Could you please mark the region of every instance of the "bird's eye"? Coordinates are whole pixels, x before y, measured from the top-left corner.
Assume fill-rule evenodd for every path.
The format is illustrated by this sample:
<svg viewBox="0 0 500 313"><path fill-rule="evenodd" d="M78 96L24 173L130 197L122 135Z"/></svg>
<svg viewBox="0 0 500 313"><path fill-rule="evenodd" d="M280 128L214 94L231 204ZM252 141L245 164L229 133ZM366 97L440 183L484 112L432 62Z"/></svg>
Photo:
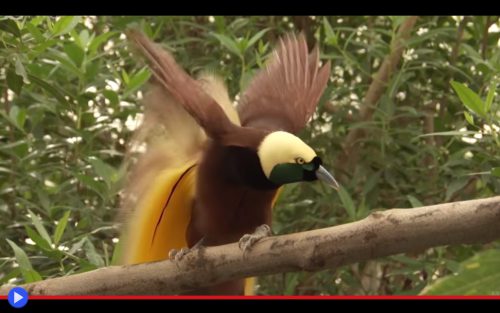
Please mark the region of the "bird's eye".
<svg viewBox="0 0 500 313"><path fill-rule="evenodd" d="M305 162L305 160L303 158L299 157L295 159L296 163L299 164L304 164Z"/></svg>

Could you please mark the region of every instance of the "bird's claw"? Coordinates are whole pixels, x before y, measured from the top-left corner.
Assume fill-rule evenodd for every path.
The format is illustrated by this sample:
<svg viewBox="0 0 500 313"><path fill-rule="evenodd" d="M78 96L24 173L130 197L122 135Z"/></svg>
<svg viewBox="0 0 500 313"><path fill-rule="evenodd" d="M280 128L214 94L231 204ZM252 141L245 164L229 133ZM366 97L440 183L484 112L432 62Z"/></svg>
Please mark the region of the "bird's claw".
<svg viewBox="0 0 500 313"><path fill-rule="evenodd" d="M271 235L272 235L271 229L268 225L264 224L262 225L257 227L254 233L250 234L247 234L243 235L239 241L239 247L244 253L250 250L255 244L256 243L262 239Z"/></svg>
<svg viewBox="0 0 500 313"><path fill-rule="evenodd" d="M204 236L203 238L198 241L195 245L190 248L185 247L180 249L181 250L173 249L170 250L168 255L170 260L172 260L178 263L188 254L193 251L203 248L203 244L205 240Z"/></svg>
<svg viewBox="0 0 500 313"><path fill-rule="evenodd" d="M169 251L169 259L174 261L176 262L180 262L185 255L186 255L193 250L188 248L187 248L183 248L179 250L175 249L173 249Z"/></svg>

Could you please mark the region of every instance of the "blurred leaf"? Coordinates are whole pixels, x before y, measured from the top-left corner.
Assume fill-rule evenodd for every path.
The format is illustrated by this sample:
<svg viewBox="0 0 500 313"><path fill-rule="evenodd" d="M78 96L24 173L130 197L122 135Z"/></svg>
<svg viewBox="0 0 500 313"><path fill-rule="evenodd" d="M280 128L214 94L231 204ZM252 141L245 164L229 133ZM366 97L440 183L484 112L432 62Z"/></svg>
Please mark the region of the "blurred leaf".
<svg viewBox="0 0 500 313"><path fill-rule="evenodd" d="M468 109L482 117L485 117L486 113L485 112L485 106L483 102L479 96L473 91L463 84L455 81L451 82L453 88L459 97L462 102Z"/></svg>
<svg viewBox="0 0 500 313"><path fill-rule="evenodd" d="M111 105L114 106L118 105L119 103L119 99L117 93L111 90L104 90L103 93L104 97L105 97L109 100Z"/></svg>
<svg viewBox="0 0 500 313"><path fill-rule="evenodd" d="M485 103L485 111L488 112L489 112L494 98L494 96L496 89L497 84L496 80L492 80L489 86L489 89Z"/></svg>
<svg viewBox="0 0 500 313"><path fill-rule="evenodd" d="M28 210L31 219L33 224L38 232L44 240L45 239L51 246L52 244L52 242L50 237L42 222L39 217L30 210Z"/></svg>
<svg viewBox="0 0 500 313"><path fill-rule="evenodd" d="M84 246L86 256L88 261L92 264L98 267L103 267L104 265L104 261L102 257L98 254L94 246L91 241L87 240L86 239Z"/></svg>
<svg viewBox="0 0 500 313"><path fill-rule="evenodd" d="M455 193L463 188L468 182L468 178L460 178L462 179L457 179L452 181L448 186L446 190L446 193L445 202L449 201Z"/></svg>
<svg viewBox="0 0 500 313"><path fill-rule="evenodd" d="M219 42L233 53L241 57L241 52L236 42L230 38L222 34L220 34L212 33L211 35L216 38Z"/></svg>
<svg viewBox="0 0 500 313"><path fill-rule="evenodd" d="M249 40L246 48L248 49L253 46L256 42L262 38L264 34L268 32L271 29L269 28L265 28L263 29L257 33L251 38Z"/></svg>
<svg viewBox="0 0 500 313"><path fill-rule="evenodd" d="M27 81L28 80L26 71L23 64L22 63L19 56L16 56L15 61L15 73L23 78L23 81Z"/></svg>
<svg viewBox="0 0 500 313"><path fill-rule="evenodd" d="M19 129L22 131L26 118L26 111L24 108L20 108L15 105L13 106L12 106L10 111L9 113L9 117L14 125Z"/></svg>
<svg viewBox="0 0 500 313"><path fill-rule="evenodd" d="M63 16L58 19L54 25L52 32L54 36L58 36L63 35L69 32L79 23L81 19L80 17L70 16Z"/></svg>
<svg viewBox="0 0 500 313"><path fill-rule="evenodd" d="M421 294L430 295L487 295L494 294L498 295L500 292L500 273L499 269L500 259L500 250L494 249L479 253L461 264L459 271L455 275L451 275L440 279L431 285L425 288Z"/></svg>
<svg viewBox="0 0 500 313"><path fill-rule="evenodd" d="M418 199L411 195L407 195L407 198L410 203L411 204L413 208L420 207L424 206Z"/></svg>
<svg viewBox="0 0 500 313"><path fill-rule="evenodd" d="M471 116L467 111L464 111L464 114L465 118L470 125L474 126L474 122L472 114Z"/></svg>
<svg viewBox="0 0 500 313"><path fill-rule="evenodd" d="M50 251L53 250L50 244L36 232L31 228L29 226L25 226L25 228L26 232L31 239L35 242L37 246L44 250Z"/></svg>
<svg viewBox="0 0 500 313"><path fill-rule="evenodd" d="M27 283L38 281L42 280L42 278L33 268L25 252L18 246L13 242L8 239L5 239L14 251L15 257L25 281Z"/></svg>
<svg viewBox="0 0 500 313"><path fill-rule="evenodd" d="M108 185L108 186L115 182L116 182L117 177L117 173L116 169L99 159L95 158L93 158L89 159L89 161L92 165L95 171Z"/></svg>
<svg viewBox="0 0 500 313"><path fill-rule="evenodd" d="M125 96L133 92L143 85L146 81L148 81L151 75L151 73L147 68L143 68L132 76L126 83L127 85Z"/></svg>
<svg viewBox="0 0 500 313"><path fill-rule="evenodd" d="M118 34L118 32L114 31L111 31L104 33L94 38L89 45L89 47L88 48L91 53L91 54L95 54L99 49L102 44L107 41L113 36Z"/></svg>
<svg viewBox="0 0 500 313"><path fill-rule="evenodd" d="M498 177L500 177L500 167L495 167L491 169L491 175Z"/></svg>
<svg viewBox="0 0 500 313"><path fill-rule="evenodd" d="M23 270L28 270L33 269L31 263L28 258L26 254L19 246L10 240L5 238L13 250L17 261L22 271Z"/></svg>
<svg viewBox="0 0 500 313"><path fill-rule="evenodd" d="M53 237L54 235L54 244L57 246L62 236L63 235L67 225L68 219L70 215L71 211L67 210L64 214L62 218L59 220L55 231Z"/></svg>
<svg viewBox="0 0 500 313"><path fill-rule="evenodd" d="M77 67L81 67L84 58L84 54L85 54L82 48L76 44L74 43L69 43L65 45L64 46L64 50L70 59L74 62Z"/></svg>
<svg viewBox="0 0 500 313"><path fill-rule="evenodd" d="M392 20L392 25L393 29L395 29L399 27L408 17L409 16L390 16L391 22Z"/></svg>
<svg viewBox="0 0 500 313"><path fill-rule="evenodd" d="M84 175L80 174L76 174L77 179L88 188L92 190L98 194L102 199L106 199L105 192L106 194L106 184L102 182L96 181L93 176Z"/></svg>
<svg viewBox="0 0 500 313"><path fill-rule="evenodd" d="M33 75L29 75L29 79L35 84L39 85L40 87L44 89L51 94L62 104L69 107L70 105L66 99L65 98L65 93L61 91L58 87L56 87Z"/></svg>
<svg viewBox="0 0 500 313"><path fill-rule="evenodd" d="M15 73L15 71L11 69L9 69L8 68L6 77L7 85L8 87L17 94L19 95L23 86L23 78Z"/></svg>
<svg viewBox="0 0 500 313"><path fill-rule="evenodd" d="M18 27L16 22L10 19L8 19L0 21L0 29L10 33L17 37L21 37L21 33Z"/></svg>
<svg viewBox="0 0 500 313"><path fill-rule="evenodd" d="M0 284L4 284L8 282L12 279L15 278L21 274L21 270L19 268L15 268L15 269L8 273L4 276L0 278Z"/></svg>
<svg viewBox="0 0 500 313"><path fill-rule="evenodd" d="M353 201L350 195L343 186L340 186L339 190L338 191L339 196L342 203L351 220L355 220L356 214L356 209L354 205Z"/></svg>
<svg viewBox="0 0 500 313"><path fill-rule="evenodd" d="M338 44L338 40L337 36L333 30L329 22L328 21L327 17L325 17L323 18L323 22L325 33L325 40L326 44L333 46L337 46Z"/></svg>
<svg viewBox="0 0 500 313"><path fill-rule="evenodd" d="M33 24L33 21L26 23L26 27L30 33L35 39L38 43L43 43L46 39L44 35L41 32L36 25Z"/></svg>

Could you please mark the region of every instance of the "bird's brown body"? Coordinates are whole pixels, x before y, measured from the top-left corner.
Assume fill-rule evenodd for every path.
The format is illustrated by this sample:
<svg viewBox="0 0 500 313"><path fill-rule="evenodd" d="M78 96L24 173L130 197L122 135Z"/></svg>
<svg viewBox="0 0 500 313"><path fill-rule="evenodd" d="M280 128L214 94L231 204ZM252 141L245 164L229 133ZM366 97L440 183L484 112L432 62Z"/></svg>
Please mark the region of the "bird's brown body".
<svg viewBox="0 0 500 313"><path fill-rule="evenodd" d="M218 245L238 241L244 234L253 232L257 226L271 223L271 212L272 204L279 186L275 186L267 181L259 165L256 152L241 147L226 147L211 141L205 153L199 166L197 186L197 193L193 209L192 218L187 235L189 246L195 245L203 237L205 245ZM224 194L217 192L224 189ZM210 179L217 176L217 179Z"/></svg>

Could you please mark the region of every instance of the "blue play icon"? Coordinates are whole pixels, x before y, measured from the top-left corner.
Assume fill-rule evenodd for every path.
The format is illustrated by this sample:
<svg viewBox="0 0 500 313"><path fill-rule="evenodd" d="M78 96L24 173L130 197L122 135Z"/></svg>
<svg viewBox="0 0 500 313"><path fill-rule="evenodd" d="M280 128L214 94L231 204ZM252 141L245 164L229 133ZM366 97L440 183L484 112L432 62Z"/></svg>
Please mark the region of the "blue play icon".
<svg viewBox="0 0 500 313"><path fill-rule="evenodd" d="M14 287L9 291L8 296L8 301L11 306L15 308L20 308L24 307L27 303L28 299L28 292L24 289L20 287Z"/></svg>

